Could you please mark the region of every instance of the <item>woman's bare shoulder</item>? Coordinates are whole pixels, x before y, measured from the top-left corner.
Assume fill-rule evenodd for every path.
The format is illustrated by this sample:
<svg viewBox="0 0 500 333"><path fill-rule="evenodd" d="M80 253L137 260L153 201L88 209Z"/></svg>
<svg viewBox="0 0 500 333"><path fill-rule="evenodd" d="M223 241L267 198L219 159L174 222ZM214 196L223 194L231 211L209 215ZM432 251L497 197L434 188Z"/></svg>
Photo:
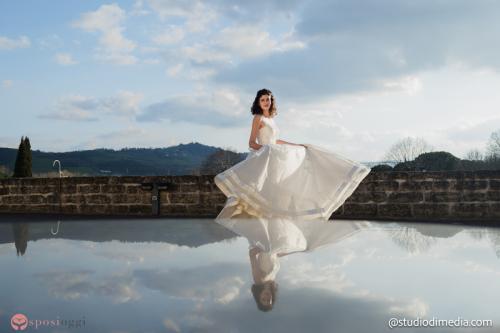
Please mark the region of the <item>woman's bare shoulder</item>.
<svg viewBox="0 0 500 333"><path fill-rule="evenodd" d="M255 114L253 118L253 123L260 123L261 119L262 119L262 115L258 114Z"/></svg>
<svg viewBox="0 0 500 333"><path fill-rule="evenodd" d="M262 115L258 114L255 114L253 118L252 124L252 128L259 128L259 129L264 126L264 125L262 121Z"/></svg>

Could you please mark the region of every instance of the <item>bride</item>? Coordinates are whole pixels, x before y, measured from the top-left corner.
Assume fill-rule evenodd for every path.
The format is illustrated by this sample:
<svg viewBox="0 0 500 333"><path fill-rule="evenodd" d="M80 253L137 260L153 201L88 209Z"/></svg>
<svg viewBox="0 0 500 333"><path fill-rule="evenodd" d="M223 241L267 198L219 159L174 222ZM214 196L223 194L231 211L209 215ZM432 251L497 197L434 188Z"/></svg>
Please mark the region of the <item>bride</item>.
<svg viewBox="0 0 500 333"><path fill-rule="evenodd" d="M276 218L272 219L262 218L242 219L234 218L232 219L221 219L215 220L218 224L248 240L250 265L253 279L251 290L258 308L263 311L271 311L276 301L278 286L276 279L277 274L280 269L280 259L284 256L296 253L309 253L321 248L335 244L353 236L360 231L370 227L369 223L365 221L350 222L337 220L333 223L322 219L310 220L283 218Z"/></svg>
<svg viewBox="0 0 500 333"><path fill-rule="evenodd" d="M341 206L370 172L370 168L340 155L310 144L296 144L279 139L279 130L274 120L277 114L275 98L270 90L261 89L257 93L250 111L254 114L249 142L250 152L244 160L216 176L215 183L228 198L225 206L216 218L262 217L266 218L281 217L311 219L328 219L335 210Z"/></svg>

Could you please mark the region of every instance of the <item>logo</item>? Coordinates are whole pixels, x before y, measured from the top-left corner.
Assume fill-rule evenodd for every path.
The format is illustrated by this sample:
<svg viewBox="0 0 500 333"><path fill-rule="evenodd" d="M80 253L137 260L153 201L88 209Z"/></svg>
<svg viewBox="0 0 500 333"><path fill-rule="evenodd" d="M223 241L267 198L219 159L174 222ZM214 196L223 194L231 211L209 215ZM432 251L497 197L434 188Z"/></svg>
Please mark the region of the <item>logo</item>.
<svg viewBox="0 0 500 333"><path fill-rule="evenodd" d="M11 319L11 326L14 330L18 331L19 330L24 330L27 328L28 324L28 318L23 314L18 313L18 314L13 315Z"/></svg>

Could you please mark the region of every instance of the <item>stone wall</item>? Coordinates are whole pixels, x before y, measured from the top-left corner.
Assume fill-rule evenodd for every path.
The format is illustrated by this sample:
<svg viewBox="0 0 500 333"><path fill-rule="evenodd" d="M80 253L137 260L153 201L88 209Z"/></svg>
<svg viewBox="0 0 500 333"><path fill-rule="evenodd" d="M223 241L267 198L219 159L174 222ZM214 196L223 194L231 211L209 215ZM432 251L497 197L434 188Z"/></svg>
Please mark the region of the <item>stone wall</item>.
<svg viewBox="0 0 500 333"><path fill-rule="evenodd" d="M159 190L160 209L159 214L165 216L214 216L223 207L225 200L225 195L218 190L213 182L213 176L126 176L120 177L113 176L107 177L37 178L14 178L0 180L0 212L18 213L52 213L94 215L137 215L152 216L152 191L141 185L145 183L166 183L166 190Z"/></svg>
<svg viewBox="0 0 500 333"><path fill-rule="evenodd" d="M33 178L22 178L0 179L0 213L39 213L93 215L152 216L155 202L152 193L152 183L160 183L159 198L158 215L170 217L215 217L222 208L226 199L213 182L213 176L132 176L112 177ZM459 221L468 220L489 221L500 219L500 171L478 171L470 172L372 172L363 181L351 197L333 214L332 218L346 218L382 220L438 220Z"/></svg>

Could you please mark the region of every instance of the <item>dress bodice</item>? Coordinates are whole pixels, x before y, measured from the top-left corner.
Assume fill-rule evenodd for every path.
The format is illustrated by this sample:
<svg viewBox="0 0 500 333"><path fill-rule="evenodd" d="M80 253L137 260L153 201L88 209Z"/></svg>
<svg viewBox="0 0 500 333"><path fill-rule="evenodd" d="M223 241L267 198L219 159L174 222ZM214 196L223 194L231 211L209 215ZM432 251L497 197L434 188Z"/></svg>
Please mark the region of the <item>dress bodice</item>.
<svg viewBox="0 0 500 333"><path fill-rule="evenodd" d="M262 116L261 121L264 125L263 127L259 129L258 133L257 138L258 143L262 145L267 144L275 144L278 139L279 131L279 130L274 121L273 118L269 118Z"/></svg>

